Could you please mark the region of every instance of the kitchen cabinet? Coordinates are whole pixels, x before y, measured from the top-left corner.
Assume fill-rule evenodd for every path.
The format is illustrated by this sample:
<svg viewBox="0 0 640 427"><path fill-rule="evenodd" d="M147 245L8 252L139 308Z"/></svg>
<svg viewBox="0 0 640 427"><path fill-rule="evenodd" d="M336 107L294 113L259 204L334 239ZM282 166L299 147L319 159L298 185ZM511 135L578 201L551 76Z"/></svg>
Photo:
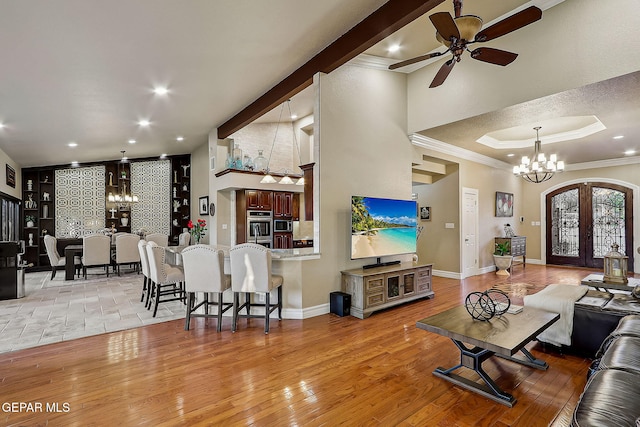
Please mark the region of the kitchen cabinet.
<svg viewBox="0 0 640 427"><path fill-rule="evenodd" d="M273 249L288 249L293 248L293 237L292 233L273 233Z"/></svg>
<svg viewBox="0 0 640 427"><path fill-rule="evenodd" d="M246 204L246 210L260 210L271 211L273 204L273 192L265 190L245 190Z"/></svg>
<svg viewBox="0 0 640 427"><path fill-rule="evenodd" d="M293 193L289 192L273 192L273 218L278 219L291 219L293 216Z"/></svg>

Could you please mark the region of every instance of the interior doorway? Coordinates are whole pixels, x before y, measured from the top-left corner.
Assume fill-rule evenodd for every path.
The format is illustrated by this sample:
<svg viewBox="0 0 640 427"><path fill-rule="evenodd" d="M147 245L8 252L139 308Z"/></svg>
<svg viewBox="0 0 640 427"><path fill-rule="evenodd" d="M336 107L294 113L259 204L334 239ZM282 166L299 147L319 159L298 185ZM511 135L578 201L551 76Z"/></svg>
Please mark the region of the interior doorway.
<svg viewBox="0 0 640 427"><path fill-rule="evenodd" d="M633 250L633 190L618 184L599 182L587 182L568 185L547 194L545 199L546 221L546 264L570 265L603 269L603 256L610 250L613 244L617 244L621 253L627 254L629 270L632 271L634 263Z"/></svg>
<svg viewBox="0 0 640 427"><path fill-rule="evenodd" d="M478 189L463 188L462 195L462 216L461 220L462 228L462 255L461 259L462 265L462 278L469 277L478 274L479 256L477 238L479 225L478 208Z"/></svg>

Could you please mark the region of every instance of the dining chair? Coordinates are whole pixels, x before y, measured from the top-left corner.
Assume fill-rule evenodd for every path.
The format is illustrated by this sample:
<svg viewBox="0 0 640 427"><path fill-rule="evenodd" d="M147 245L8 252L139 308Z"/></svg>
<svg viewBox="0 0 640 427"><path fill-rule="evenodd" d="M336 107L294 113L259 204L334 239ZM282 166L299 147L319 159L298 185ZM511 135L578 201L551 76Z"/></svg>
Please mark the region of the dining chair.
<svg viewBox="0 0 640 427"><path fill-rule="evenodd" d="M151 241L155 242L158 246L164 247L168 246L168 239L169 239L168 235L161 233L153 233L145 235L145 239L149 242Z"/></svg>
<svg viewBox="0 0 640 427"><path fill-rule="evenodd" d="M114 246L115 246L117 237L121 236L122 235L129 234L125 232L117 232L112 234L111 235L111 245Z"/></svg>
<svg viewBox="0 0 640 427"><path fill-rule="evenodd" d="M141 297L140 303L144 301L146 296L146 299L145 305L148 305L149 300L150 296L150 292L152 284L150 276L150 272L147 252L146 248L147 244L147 241L143 239L138 239L138 248L140 261L140 265L143 276L143 285Z"/></svg>
<svg viewBox="0 0 640 427"><path fill-rule="evenodd" d="M124 264L134 265L136 272L141 261L137 243L141 240L138 235L127 233L122 234L118 235L115 241L115 252L113 259L118 276L120 276L120 266Z"/></svg>
<svg viewBox="0 0 640 427"><path fill-rule="evenodd" d="M45 235L44 240L46 251L52 270L51 279L54 279L57 270L65 268L66 259L64 256L60 256L57 250L57 238L53 236L49 235ZM79 257L75 257L74 262L77 271L79 271L81 261Z"/></svg>
<svg viewBox="0 0 640 427"><path fill-rule="evenodd" d="M96 235L85 236L83 239L83 250L82 261L83 275L86 280L87 276L87 268L96 267L103 267L106 271L107 278L109 275L109 268L111 261L110 250L111 252L111 240L109 236L96 234Z"/></svg>
<svg viewBox="0 0 640 427"><path fill-rule="evenodd" d="M191 317L214 317L208 313L211 305L217 306L217 331L220 332L222 328L222 314L233 307L233 303L224 303L223 294L226 290L231 288L231 276L224 273L224 256L222 251L207 245L194 245L184 249L181 253L185 282L185 291L187 295L187 309L184 329L189 330ZM204 292L203 301L196 305L196 292ZM209 301L209 293L217 293L217 302ZM200 307L204 307L204 315L195 313Z"/></svg>
<svg viewBox="0 0 640 427"><path fill-rule="evenodd" d="M149 264L151 280L153 284L148 309L153 301L154 306L153 317L155 317L160 303L179 300L184 301L184 292L183 288L184 278L184 273L181 268L167 264L165 260L166 254L165 247L158 246L154 241L149 241L146 247Z"/></svg>
<svg viewBox="0 0 640 427"><path fill-rule="evenodd" d="M278 308L278 318L282 320L282 292L283 276L272 274L271 266L272 262L271 250L261 245L250 243L244 243L230 248L231 283L234 296L233 309L232 332L236 331L237 317L256 318L263 317L259 315L252 315L250 311L252 306L264 307L265 334L269 334L269 324L270 314ZM265 304L251 303L251 294L264 294ZM277 304L272 306L270 300L270 294L273 289L277 289L278 299ZM240 304L240 293L246 294L244 303ZM241 309L246 307L246 315L239 315Z"/></svg>
<svg viewBox="0 0 640 427"><path fill-rule="evenodd" d="M188 246L190 243L191 236L189 232L184 232L179 234L178 243L179 246Z"/></svg>

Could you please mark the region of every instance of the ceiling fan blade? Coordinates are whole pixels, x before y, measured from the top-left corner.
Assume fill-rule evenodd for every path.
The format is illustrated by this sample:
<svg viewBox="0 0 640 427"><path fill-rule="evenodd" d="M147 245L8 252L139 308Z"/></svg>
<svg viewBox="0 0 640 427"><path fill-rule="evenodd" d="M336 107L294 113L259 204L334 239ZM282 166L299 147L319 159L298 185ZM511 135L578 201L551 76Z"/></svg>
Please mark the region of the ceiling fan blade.
<svg viewBox="0 0 640 427"><path fill-rule="evenodd" d="M429 87L429 88L433 88L441 85L446 79L453 68L456 62L456 58L454 57L448 61L443 64L434 78Z"/></svg>
<svg viewBox="0 0 640 427"><path fill-rule="evenodd" d="M439 12L429 16L429 18L439 34L444 39L449 42L453 36L456 40L460 40L460 33L458 28L455 22L451 16L448 12Z"/></svg>
<svg viewBox="0 0 640 427"><path fill-rule="evenodd" d="M541 19L542 15L542 11L537 7L531 6L492 25L478 33L475 38L475 42L482 42L491 40L512 32Z"/></svg>
<svg viewBox="0 0 640 427"><path fill-rule="evenodd" d="M425 60L440 56L444 54L444 52L435 52L437 53L433 53L420 56L393 64L388 67L389 70L393 70L399 68L419 62Z"/></svg>
<svg viewBox="0 0 640 427"><path fill-rule="evenodd" d="M479 47L481 48L474 49L471 53L471 58L481 61L498 65L506 66L512 62L517 58L518 54L506 51L493 48L485 47Z"/></svg>

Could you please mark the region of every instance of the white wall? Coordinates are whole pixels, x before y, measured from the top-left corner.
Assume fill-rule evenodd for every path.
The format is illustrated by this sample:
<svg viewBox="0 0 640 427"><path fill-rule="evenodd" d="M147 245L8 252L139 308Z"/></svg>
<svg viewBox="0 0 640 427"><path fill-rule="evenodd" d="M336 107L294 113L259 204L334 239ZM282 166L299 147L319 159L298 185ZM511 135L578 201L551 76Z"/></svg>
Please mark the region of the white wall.
<svg viewBox="0 0 640 427"><path fill-rule="evenodd" d="M350 261L350 204L352 195L357 195L411 199L411 161L413 149L408 139L406 129L406 77L400 74L349 66L344 66L328 75L320 74L317 79L318 98L316 112L314 137L317 148L317 184L318 197L315 201L318 214L314 217L320 232L321 259L303 262L303 307L309 307L328 303L330 291L340 290L340 270L359 267L372 260Z"/></svg>
<svg viewBox="0 0 640 427"><path fill-rule="evenodd" d="M503 108L519 103L629 73L640 69L640 39L637 32L640 27L640 13L637 13L638 2L633 0L599 1L591 0L567 0L544 12L542 20L483 45L519 53L518 59L504 68L471 59L468 54L463 55L462 61L455 66L446 82L438 88L428 88L429 84L442 64L447 59L442 59L411 74L408 79L408 128L411 133Z"/></svg>

